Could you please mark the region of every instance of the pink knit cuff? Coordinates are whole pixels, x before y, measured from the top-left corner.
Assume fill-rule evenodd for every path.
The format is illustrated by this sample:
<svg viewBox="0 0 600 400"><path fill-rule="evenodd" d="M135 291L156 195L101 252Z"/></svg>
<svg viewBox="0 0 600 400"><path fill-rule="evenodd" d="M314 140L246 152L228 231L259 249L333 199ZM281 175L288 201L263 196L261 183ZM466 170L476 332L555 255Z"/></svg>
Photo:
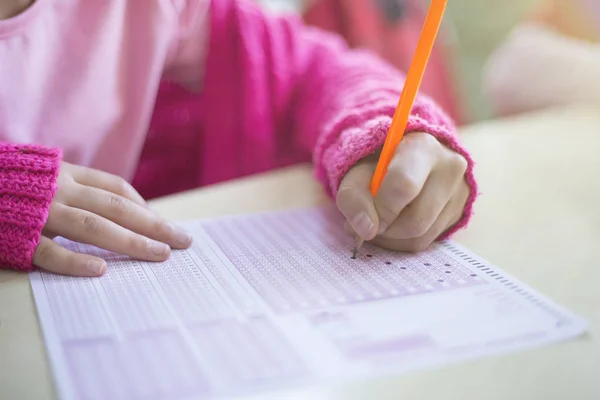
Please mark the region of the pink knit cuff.
<svg viewBox="0 0 600 400"><path fill-rule="evenodd" d="M47 220L50 205L56 189L56 184L62 155L60 150L33 145L17 145L0 143L0 268L14 269L22 271L29 271L34 268L32 262L34 251L38 244L42 230Z"/></svg>
<svg viewBox="0 0 600 400"><path fill-rule="evenodd" d="M328 180L328 192L334 199L343 178L352 166L362 159L374 153L382 147L392 119L387 116L381 115L378 117L372 118L361 127L349 128L343 132L337 142L329 146L322 155L322 163L324 167L324 171L317 170L317 177L324 178L319 174L326 173ZM470 193L462 215L459 221L443 233L437 240L447 239L458 230L466 226L472 214L473 205L478 193L478 189L473 173L474 161L465 148L460 145L458 138L454 132L452 127L442 123L438 124L431 123L418 115L413 113L408 122L406 132L425 132L434 136L440 143L463 156L467 161L468 165L465 174L465 179L470 189Z"/></svg>

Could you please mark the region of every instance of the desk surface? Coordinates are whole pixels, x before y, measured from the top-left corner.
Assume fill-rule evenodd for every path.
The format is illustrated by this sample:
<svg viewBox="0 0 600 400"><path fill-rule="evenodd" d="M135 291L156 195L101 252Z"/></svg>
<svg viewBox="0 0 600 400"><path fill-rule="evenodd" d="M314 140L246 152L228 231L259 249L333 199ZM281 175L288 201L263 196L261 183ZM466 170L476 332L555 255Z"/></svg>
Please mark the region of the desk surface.
<svg viewBox="0 0 600 400"><path fill-rule="evenodd" d="M575 108L548 112L472 126L463 130L464 141L478 161L476 170L482 195L477 203L475 216L469 228L454 237L457 241L590 321L592 333L580 339L525 352L480 360L446 368L419 372L403 376L318 389L296 394L296 398L327 399L422 399L503 400L508 399L547 400L572 398L577 400L600 399L600 339L600 263L594 250L600 240L600 158L600 108ZM54 399L51 375L26 274L0 271L0 399ZM326 201L319 187L312 179L310 167L301 166L155 201L152 207L168 218L181 219L313 205Z"/></svg>

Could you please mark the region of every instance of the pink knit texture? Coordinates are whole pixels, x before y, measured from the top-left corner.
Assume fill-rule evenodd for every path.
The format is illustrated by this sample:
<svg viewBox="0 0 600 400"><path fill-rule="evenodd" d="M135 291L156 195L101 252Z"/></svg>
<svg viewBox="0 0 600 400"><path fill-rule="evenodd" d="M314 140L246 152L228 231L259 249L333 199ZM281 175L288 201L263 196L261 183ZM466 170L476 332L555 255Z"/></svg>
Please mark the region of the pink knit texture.
<svg viewBox="0 0 600 400"><path fill-rule="evenodd" d="M56 182L59 170L61 155L59 150L30 145L15 145L0 143L0 267L9 268L24 271L33 270L32 261L34 251L38 244L42 229L47 220L49 207L56 189Z"/></svg>
<svg viewBox="0 0 600 400"><path fill-rule="evenodd" d="M132 185L147 199L223 181L313 159L315 166L315 175L330 196L334 196L344 175L359 160L375 151L382 145L403 85L403 75L368 52L350 51L338 37L307 27L296 17L269 17L251 2L239 0L212 0L210 13L209 51L202 71L203 83L201 92L194 94L173 83L163 82L158 95L151 125ZM0 149L0 229L0 266L28 271L55 189L60 157L60 151L31 146L4 145ZM446 146L463 155L469 161L466 179L472 191L462 219L442 236L447 237L468 222L477 190L473 175L473 160L459 144L453 123L428 97L419 96L414 106L407 131L427 131ZM114 157L128 157L126 153Z"/></svg>
<svg viewBox="0 0 600 400"><path fill-rule="evenodd" d="M236 0L220 0L211 3L211 32L204 87L200 95L190 94L176 84L163 83L160 90L151 129L133 185L146 197L154 197L265 171L294 163L308 161L311 154L316 168L315 174L330 195L334 196L345 173L359 160L382 146L404 82L404 76L369 52L357 50L350 51L340 38L303 25L301 21L293 17L279 18L268 17L257 7L247 2ZM414 106L407 130L428 132L436 137L441 143L464 156L469 163L465 178L471 189L462 219L442 235L441 239L449 237L469 221L477 191L473 170L473 161L467 151L460 145L453 122L430 98L419 95Z"/></svg>

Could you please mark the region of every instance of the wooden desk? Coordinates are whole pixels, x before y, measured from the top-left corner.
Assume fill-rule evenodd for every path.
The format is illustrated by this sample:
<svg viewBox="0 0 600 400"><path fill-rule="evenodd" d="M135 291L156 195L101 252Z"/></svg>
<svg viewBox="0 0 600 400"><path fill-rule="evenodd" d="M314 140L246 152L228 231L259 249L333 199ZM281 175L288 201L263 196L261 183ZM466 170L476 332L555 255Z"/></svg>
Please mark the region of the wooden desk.
<svg viewBox="0 0 600 400"><path fill-rule="evenodd" d="M437 370L423 371L398 378L390 378L323 389L313 389L297 394L293 398L330 399L394 399L529 400L600 399L600 288L600 264L594 250L600 241L600 108L580 108L549 112L469 127L463 131L464 140L478 162L476 171L482 192L471 227L454 238L475 252L586 318L592 323L592 334L578 340L511 355L480 360ZM0 399L54 399L51 377L27 278L22 274L0 272ZM326 201L316 183L312 180L310 167L302 166L168 198L153 202L157 211L170 218L180 219L312 205Z"/></svg>

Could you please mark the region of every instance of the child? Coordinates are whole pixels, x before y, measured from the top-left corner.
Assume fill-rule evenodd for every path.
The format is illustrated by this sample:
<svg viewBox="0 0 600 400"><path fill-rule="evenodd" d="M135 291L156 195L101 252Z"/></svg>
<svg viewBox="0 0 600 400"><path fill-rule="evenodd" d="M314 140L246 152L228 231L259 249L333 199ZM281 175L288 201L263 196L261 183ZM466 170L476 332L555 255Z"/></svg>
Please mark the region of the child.
<svg viewBox="0 0 600 400"><path fill-rule="evenodd" d="M600 0L548 0L541 11L532 19L518 26L507 39L489 58L484 74L484 90L492 106L493 111L498 115L508 115L568 104L581 103L600 102Z"/></svg>
<svg viewBox="0 0 600 400"><path fill-rule="evenodd" d="M26 271L35 266L58 273L80 276L100 276L107 270L104 259L69 251L51 239L60 236L147 261L167 260L171 248L187 248L192 237L150 212L139 192L147 198L204 185L304 160L313 154L317 178L336 202L353 232L374 243L400 251L422 250L437 238L445 238L467 223L477 191L472 172L473 162L458 141L451 121L428 97L418 97L405 136L376 199L367 190L376 162L375 154L382 145L402 87L402 75L369 54L347 50L336 37L303 26L293 18L267 17L253 3L241 0L106 0L102 1L28 0L1 0L0 11L0 266ZM164 83L152 117L159 85L162 78L172 83Z"/></svg>

